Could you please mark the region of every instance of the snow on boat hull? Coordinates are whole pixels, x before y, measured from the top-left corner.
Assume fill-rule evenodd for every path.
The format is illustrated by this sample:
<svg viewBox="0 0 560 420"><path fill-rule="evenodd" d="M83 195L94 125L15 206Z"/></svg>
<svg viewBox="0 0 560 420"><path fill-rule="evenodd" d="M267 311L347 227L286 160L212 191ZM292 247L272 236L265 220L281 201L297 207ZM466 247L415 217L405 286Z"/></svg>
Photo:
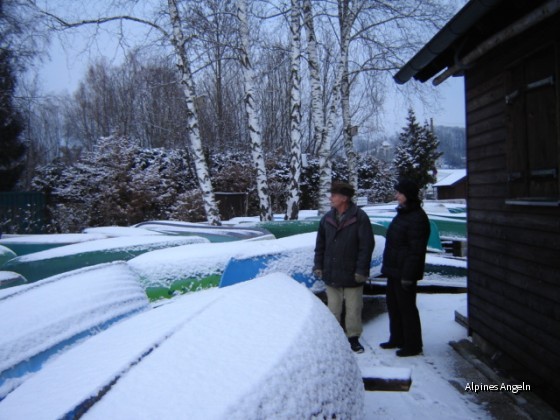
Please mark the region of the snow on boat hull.
<svg viewBox="0 0 560 420"><path fill-rule="evenodd" d="M10 249L16 254L20 256L43 251L63 246L75 244L107 238L107 236L102 234L90 234L75 233L71 234L41 234L25 235L9 237L0 240L0 244Z"/></svg>
<svg viewBox="0 0 560 420"><path fill-rule="evenodd" d="M162 299L169 299L179 294L183 294L191 292L199 291L218 286L222 275L218 273L199 277L182 278L171 282L169 286L146 286L146 295L150 301L156 301Z"/></svg>
<svg viewBox="0 0 560 420"><path fill-rule="evenodd" d="M53 356L88 336L96 334L118 321L149 308L148 301L134 273L123 263L114 263L78 270L53 277L31 284L0 290L0 400L4 397L47 363ZM22 308L33 309L22 313Z"/></svg>
<svg viewBox="0 0 560 420"><path fill-rule="evenodd" d="M265 247L270 245L276 240L265 240L271 236L265 236L257 238L232 242L212 243L205 243L199 244L194 247L190 245L175 247L173 249L157 250L145 253L128 261L129 266L139 275L141 283L145 288L150 300L157 300L163 298L169 298L178 294L218 286L220 278L230 258L253 249Z"/></svg>
<svg viewBox="0 0 560 420"><path fill-rule="evenodd" d="M147 236L103 239L95 241L65 246L41 252L17 257L7 262L0 269L17 272L26 278L29 283L65 272L81 268L114 261L126 261L146 252L159 249L188 244L201 243L208 243L206 239L198 237L184 237L158 235L154 236Z"/></svg>
<svg viewBox="0 0 560 420"><path fill-rule="evenodd" d="M16 257L16 253L12 250L4 246L0 245L0 267L5 263L10 260Z"/></svg>
<svg viewBox="0 0 560 420"><path fill-rule="evenodd" d="M249 256L242 258L232 258L226 267L220 281L219 287L226 287L274 272L281 272L290 276L295 280L317 293L323 291L325 287L323 282L316 278L313 274L313 266L315 242L315 235L306 234L294 236L292 241L287 242L283 249L279 251L259 254ZM375 240L376 244L372 255L371 270L372 275L380 270L385 240L382 236L376 235Z"/></svg>
<svg viewBox="0 0 560 420"><path fill-rule="evenodd" d="M6 271L0 271L0 289L3 289L24 284L27 282L25 278L19 274L14 272Z"/></svg>
<svg viewBox="0 0 560 420"><path fill-rule="evenodd" d="M167 234L178 235L194 235L207 238L211 242L226 242L257 238L269 235L271 233L264 229L252 227L242 227L214 226L205 224L174 221L150 221L137 224L135 227L140 227L144 229Z"/></svg>
<svg viewBox="0 0 560 420"><path fill-rule="evenodd" d="M359 369L342 330L323 303L287 277L277 274L261 281L249 282L225 289L215 289L185 296L120 323L63 354L19 387L0 404L0 418L35 418L40 414L44 418L73 418L83 414L88 418L239 418L248 419L271 418L359 418L363 416L363 385Z"/></svg>

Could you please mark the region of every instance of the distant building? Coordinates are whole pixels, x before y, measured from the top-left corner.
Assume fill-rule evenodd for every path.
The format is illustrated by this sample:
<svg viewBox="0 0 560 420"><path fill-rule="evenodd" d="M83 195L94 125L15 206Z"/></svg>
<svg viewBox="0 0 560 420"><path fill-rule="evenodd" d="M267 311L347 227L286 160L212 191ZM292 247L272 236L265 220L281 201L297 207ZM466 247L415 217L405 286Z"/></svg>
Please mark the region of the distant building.
<svg viewBox="0 0 560 420"><path fill-rule="evenodd" d="M467 199L467 176L466 169L440 169L437 173L437 182L432 185L434 199L442 200L459 199Z"/></svg>
<svg viewBox="0 0 560 420"><path fill-rule="evenodd" d="M545 398L553 406L560 410L560 257L560 180L559 176L560 144L560 2L539 0L470 0L394 77L399 84L414 78L422 82L434 78L436 84L451 76L464 75L465 86L467 134L468 278L468 325L475 344L493 355L494 360Z"/></svg>

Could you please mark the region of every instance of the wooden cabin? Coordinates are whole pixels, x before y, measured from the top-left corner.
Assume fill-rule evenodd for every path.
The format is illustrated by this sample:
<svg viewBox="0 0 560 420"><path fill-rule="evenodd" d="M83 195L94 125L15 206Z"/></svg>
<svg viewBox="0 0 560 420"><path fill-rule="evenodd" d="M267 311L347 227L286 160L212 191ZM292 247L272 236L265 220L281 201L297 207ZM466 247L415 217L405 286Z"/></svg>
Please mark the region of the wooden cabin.
<svg viewBox="0 0 560 420"><path fill-rule="evenodd" d="M405 83L413 78L421 82L431 80L437 85L448 77L463 76L465 86L467 143L468 267L468 325L475 344L493 355L495 361L542 396L556 409L560 409L560 304L560 209L559 180L560 130L560 2L539 0L471 0L394 76L397 83Z"/></svg>
<svg viewBox="0 0 560 420"><path fill-rule="evenodd" d="M449 170L444 169L438 170L437 177L437 182L432 186L434 199L444 200L467 199L467 177L465 169L457 169Z"/></svg>

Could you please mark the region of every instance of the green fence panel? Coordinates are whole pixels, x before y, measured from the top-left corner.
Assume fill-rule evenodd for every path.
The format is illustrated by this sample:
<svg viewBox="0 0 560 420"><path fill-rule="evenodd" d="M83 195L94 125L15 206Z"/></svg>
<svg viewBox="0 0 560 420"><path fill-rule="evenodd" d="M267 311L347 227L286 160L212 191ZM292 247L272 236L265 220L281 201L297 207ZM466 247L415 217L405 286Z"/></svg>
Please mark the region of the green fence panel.
<svg viewBox="0 0 560 420"><path fill-rule="evenodd" d="M39 192L0 192L0 231L3 233L42 233L44 229L46 207L44 194Z"/></svg>

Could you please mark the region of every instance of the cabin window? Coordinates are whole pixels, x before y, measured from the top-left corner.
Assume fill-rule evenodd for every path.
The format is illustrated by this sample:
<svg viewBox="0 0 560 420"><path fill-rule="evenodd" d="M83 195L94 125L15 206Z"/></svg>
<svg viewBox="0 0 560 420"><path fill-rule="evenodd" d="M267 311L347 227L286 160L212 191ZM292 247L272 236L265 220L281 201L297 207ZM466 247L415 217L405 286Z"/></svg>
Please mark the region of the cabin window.
<svg viewBox="0 0 560 420"><path fill-rule="evenodd" d="M557 102L558 76L555 48L551 47L530 55L509 69L506 80L506 120L509 140L507 165L508 169L508 204L529 204L533 203L559 205L559 166L558 106Z"/></svg>

